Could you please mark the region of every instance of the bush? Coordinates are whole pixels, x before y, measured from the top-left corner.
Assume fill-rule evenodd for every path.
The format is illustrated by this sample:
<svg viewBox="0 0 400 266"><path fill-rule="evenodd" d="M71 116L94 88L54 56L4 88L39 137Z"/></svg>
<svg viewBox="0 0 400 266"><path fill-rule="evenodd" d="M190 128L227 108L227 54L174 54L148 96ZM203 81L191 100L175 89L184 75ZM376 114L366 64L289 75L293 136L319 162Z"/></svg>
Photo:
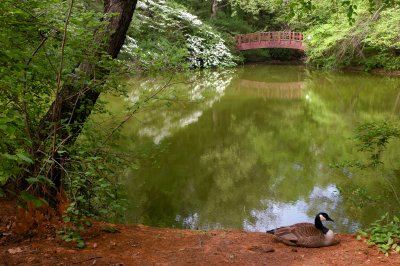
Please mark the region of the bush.
<svg viewBox="0 0 400 266"><path fill-rule="evenodd" d="M349 24L347 14L342 12L330 18L327 23L322 24L318 24L310 28L306 33L307 54L309 63L318 67L331 68L341 68L350 65L358 65L363 66L365 70L370 70L374 68L382 68L390 70L400 70L400 45L398 39L400 32L400 7L395 7L389 8L380 12L380 10L370 13L367 6L361 6L357 14L355 15L353 24Z"/></svg>
<svg viewBox="0 0 400 266"><path fill-rule="evenodd" d="M212 29L212 27L201 21L198 17L193 15L186 11L184 7L173 2L168 2L161 0L156 0L152 1L142 1L138 3L137 12L130 29L128 33L129 37L124 47L123 58L129 59L134 63L131 65L143 70L171 70L191 68L228 67L234 66L236 58L233 56L221 35Z"/></svg>
<svg viewBox="0 0 400 266"><path fill-rule="evenodd" d="M364 238L368 238L367 244L372 246L375 245L379 248L379 251L383 253L387 256L391 251L395 252L400 253L400 219L396 216L390 217L387 213L369 226L366 230L358 232L357 239L360 240L364 237Z"/></svg>

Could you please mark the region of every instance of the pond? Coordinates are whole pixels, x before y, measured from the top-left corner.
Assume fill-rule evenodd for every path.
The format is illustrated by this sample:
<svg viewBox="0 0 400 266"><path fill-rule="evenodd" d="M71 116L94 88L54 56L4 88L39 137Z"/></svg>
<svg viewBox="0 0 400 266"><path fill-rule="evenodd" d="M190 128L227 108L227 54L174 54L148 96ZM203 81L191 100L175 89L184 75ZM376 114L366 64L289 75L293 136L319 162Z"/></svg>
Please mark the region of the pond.
<svg viewBox="0 0 400 266"><path fill-rule="evenodd" d="M364 159L364 155L358 151L354 139L354 130L362 121L398 120L400 112L400 79L364 74L311 71L302 66L247 65L239 68L220 71L201 71L164 77L139 77L129 82L130 90L127 98L108 96L108 110L119 115L140 105L141 109L124 124L123 137L115 143L116 149L127 154L130 166L122 171L128 194L129 205L125 222L156 226L200 229L237 228L249 231L265 231L269 229L298 222L312 221L317 212L326 211L336 222L327 226L339 232L353 232L378 218L387 211L399 211L397 197L400 193L398 152L400 145L397 141L391 142L384 156L385 164L378 169L334 168L335 164L349 160Z"/></svg>

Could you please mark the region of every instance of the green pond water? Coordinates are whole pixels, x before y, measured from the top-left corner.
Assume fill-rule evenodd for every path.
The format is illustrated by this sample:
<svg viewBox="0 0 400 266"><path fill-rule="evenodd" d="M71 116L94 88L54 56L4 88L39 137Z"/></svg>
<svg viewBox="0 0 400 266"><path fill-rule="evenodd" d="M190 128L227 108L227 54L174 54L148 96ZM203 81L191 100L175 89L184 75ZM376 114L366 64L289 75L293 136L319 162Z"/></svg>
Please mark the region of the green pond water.
<svg viewBox="0 0 400 266"><path fill-rule="evenodd" d="M391 141L384 155L384 165L377 169L333 168L333 164L347 160L364 160L363 154L357 151L353 138L355 129L361 121L398 120L400 112L400 79L364 74L311 71L301 66L281 66L250 65L234 69L219 71L201 71L164 77L142 77L129 81L130 90L128 98L108 96L108 109L123 120L128 110L145 101L145 105L124 124L123 137L115 143L115 149L126 154L130 167L121 170L129 201L126 222L156 226L200 229L237 228L249 231L261 231L298 222L312 221L317 212L326 211L336 222L327 226L341 232L353 232L378 218L387 211L395 212L399 210L397 197L400 193L400 164L398 160L400 145L399 141ZM154 93L156 99L145 100Z"/></svg>

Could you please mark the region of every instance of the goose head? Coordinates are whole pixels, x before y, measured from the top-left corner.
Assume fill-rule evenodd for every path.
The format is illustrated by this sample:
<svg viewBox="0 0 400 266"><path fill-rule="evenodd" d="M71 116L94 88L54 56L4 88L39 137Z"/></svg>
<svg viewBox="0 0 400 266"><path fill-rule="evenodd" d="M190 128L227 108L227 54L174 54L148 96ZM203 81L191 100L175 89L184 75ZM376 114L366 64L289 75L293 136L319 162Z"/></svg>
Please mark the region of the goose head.
<svg viewBox="0 0 400 266"><path fill-rule="evenodd" d="M320 221L330 221L334 222L335 221L331 219L327 213L321 212L317 214L316 219L319 218Z"/></svg>
<svg viewBox="0 0 400 266"><path fill-rule="evenodd" d="M334 220L330 218L328 214L324 212L321 212L317 214L315 218L315 227L322 231L324 234L328 233L329 229L325 227L322 223L322 221L330 221L334 222Z"/></svg>

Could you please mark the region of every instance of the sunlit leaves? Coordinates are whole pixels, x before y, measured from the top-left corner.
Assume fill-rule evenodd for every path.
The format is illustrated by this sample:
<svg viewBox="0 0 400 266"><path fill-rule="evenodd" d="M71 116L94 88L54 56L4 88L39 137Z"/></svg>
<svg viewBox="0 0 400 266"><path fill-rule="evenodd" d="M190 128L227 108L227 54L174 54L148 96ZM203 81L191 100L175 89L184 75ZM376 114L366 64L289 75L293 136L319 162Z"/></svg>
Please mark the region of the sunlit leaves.
<svg viewBox="0 0 400 266"><path fill-rule="evenodd" d="M400 7L387 9L381 12L378 20L372 26L370 32L366 38L366 42L371 46L377 49L383 50L396 49L400 50L400 43L399 39L400 33Z"/></svg>
<svg viewBox="0 0 400 266"><path fill-rule="evenodd" d="M307 53L309 61L314 65L329 68L339 68L348 65L362 65L366 71L376 68L383 68L391 70L395 70L400 69L400 58L398 55L399 44L398 37L400 33L400 29L398 26L400 22L400 12L399 7L386 7L378 6L372 13L368 11L368 5L364 4L358 4L357 13L352 13L352 24L349 24L349 20L347 11L343 10L335 15L331 16L327 22L315 24L306 32Z"/></svg>

